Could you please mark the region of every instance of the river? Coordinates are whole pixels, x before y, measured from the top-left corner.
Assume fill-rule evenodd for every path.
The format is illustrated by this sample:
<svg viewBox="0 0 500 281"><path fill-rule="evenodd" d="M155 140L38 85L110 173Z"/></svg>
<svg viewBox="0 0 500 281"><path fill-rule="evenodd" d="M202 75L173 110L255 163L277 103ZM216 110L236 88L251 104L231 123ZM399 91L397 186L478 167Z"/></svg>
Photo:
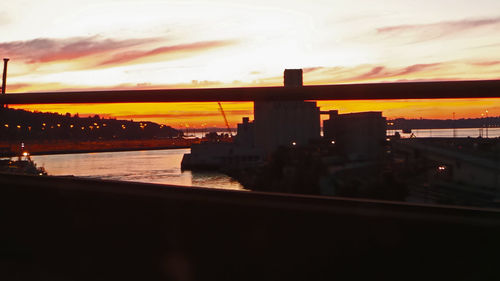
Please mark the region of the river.
<svg viewBox="0 0 500 281"><path fill-rule="evenodd" d="M45 168L49 175L72 175L78 177L109 180L115 180L165 184L226 189L241 190L242 186L238 182L223 174L215 172L201 172L181 171L180 166L183 154L190 152L190 149L169 149L165 150L158 150L115 152L46 155L30 156L36 164Z"/></svg>

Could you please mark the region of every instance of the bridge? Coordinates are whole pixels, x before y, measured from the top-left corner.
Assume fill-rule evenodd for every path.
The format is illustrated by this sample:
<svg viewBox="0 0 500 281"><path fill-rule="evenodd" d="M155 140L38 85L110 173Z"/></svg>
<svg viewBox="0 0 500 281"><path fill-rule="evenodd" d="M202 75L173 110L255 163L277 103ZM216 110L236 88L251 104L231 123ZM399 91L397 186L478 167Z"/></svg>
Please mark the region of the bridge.
<svg viewBox="0 0 500 281"><path fill-rule="evenodd" d="M66 104L75 103L125 103L148 102L203 102L236 101L287 100L379 100L402 99L445 99L468 98L500 98L500 80L479 80L477 81L414 82L328 85L293 87L263 87L227 88L174 89L86 91L29 93L8 94L0 95L0 104L53 104L62 103Z"/></svg>

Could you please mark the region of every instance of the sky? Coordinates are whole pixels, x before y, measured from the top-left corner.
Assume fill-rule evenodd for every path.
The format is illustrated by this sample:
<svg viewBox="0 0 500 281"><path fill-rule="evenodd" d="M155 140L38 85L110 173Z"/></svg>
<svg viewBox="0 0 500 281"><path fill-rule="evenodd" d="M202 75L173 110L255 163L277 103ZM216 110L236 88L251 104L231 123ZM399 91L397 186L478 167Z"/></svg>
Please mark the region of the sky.
<svg viewBox="0 0 500 281"><path fill-rule="evenodd" d="M500 0L395 0L375 1L362 0L260 1L215 0L195 1L39 0L11 0L0 3L0 56L9 58L7 93L109 89L195 88L204 87L281 86L284 68L303 68L305 85L412 81L500 79ZM220 125L224 122L215 103L193 104L85 105L53 105L21 106L32 110L65 112L85 114L97 113L104 116L141 120L151 120L176 126L199 126ZM478 117L487 110L491 116L500 116L500 100L491 100L344 102L321 102L322 109L338 109L342 112L382 110L388 118L404 117L449 118L455 111L457 118ZM222 103L233 127L243 116L252 116L252 103Z"/></svg>

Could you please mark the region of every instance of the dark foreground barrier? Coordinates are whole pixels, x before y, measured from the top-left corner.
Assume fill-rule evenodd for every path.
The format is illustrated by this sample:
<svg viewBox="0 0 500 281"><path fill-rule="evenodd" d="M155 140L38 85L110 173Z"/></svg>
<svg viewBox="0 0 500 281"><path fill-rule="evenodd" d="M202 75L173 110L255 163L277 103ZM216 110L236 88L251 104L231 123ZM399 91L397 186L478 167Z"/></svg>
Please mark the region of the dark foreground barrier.
<svg viewBox="0 0 500 281"><path fill-rule="evenodd" d="M0 280L296 280L340 280L351 279L376 280L480 280L500 278L500 215L498 211L401 204L383 202L202 189L146 184L100 181L64 178L0 175Z"/></svg>

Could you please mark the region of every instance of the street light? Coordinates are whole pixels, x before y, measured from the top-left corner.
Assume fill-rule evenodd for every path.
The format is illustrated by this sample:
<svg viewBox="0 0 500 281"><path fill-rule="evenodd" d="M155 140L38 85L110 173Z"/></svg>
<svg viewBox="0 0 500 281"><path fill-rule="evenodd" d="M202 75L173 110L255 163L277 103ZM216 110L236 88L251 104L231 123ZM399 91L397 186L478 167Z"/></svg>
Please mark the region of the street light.
<svg viewBox="0 0 500 281"><path fill-rule="evenodd" d="M488 129L489 125L488 122L489 124L488 120L489 122L488 117L488 111L487 108L485 112L486 114L486 138L488 138Z"/></svg>

